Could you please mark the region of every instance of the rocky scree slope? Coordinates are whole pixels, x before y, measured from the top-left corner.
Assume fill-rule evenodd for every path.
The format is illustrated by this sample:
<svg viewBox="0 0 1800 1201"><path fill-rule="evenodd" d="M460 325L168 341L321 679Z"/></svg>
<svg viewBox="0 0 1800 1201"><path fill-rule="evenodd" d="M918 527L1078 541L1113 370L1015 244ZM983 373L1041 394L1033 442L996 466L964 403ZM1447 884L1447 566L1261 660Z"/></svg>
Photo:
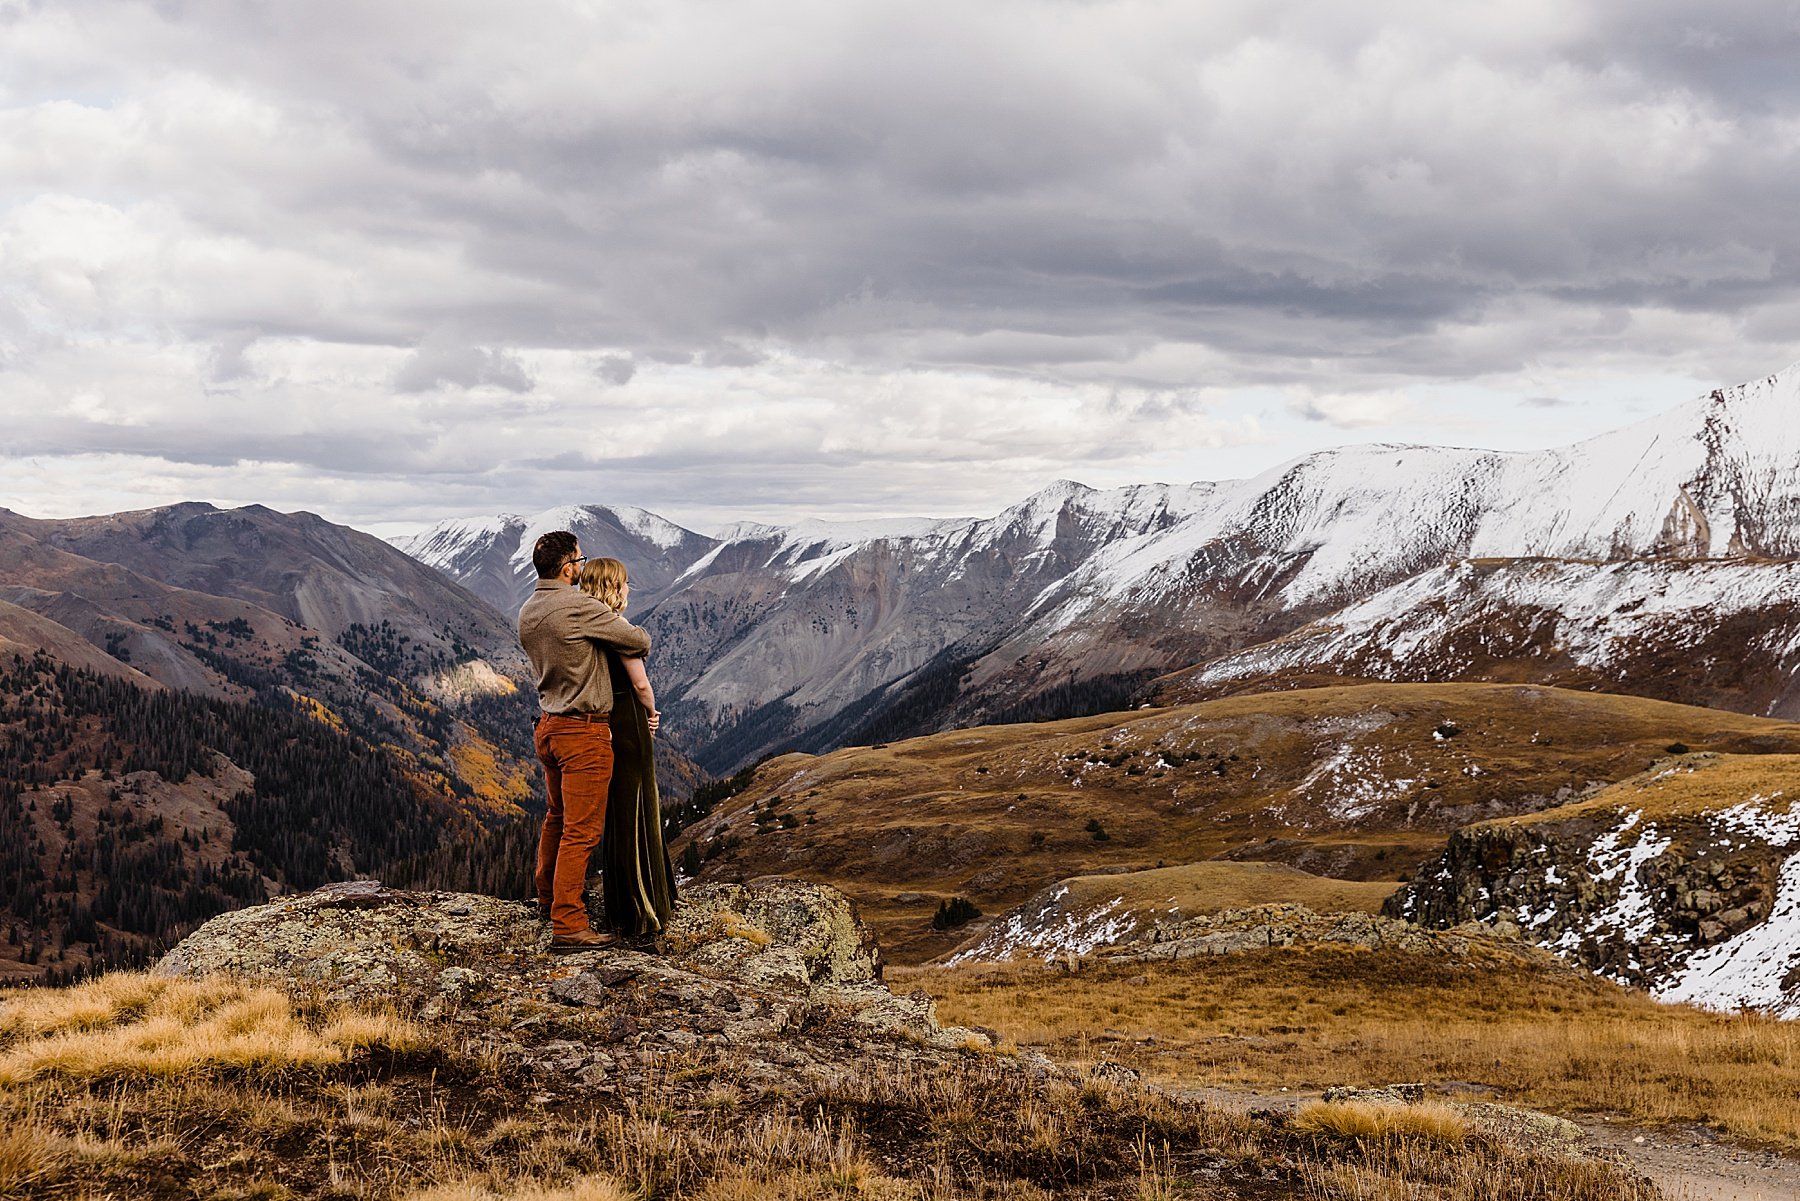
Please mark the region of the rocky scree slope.
<svg viewBox="0 0 1800 1201"><path fill-rule="evenodd" d="M648 614L672 715L693 732L703 763L721 772L778 745L814 750L965 724L1116 708L1152 675L1221 658L1322 621L1272 658L1228 661L1185 699L1241 688L1268 671L1427 673L1434 680L1491 674L1491 660L1524 657L1542 678L1764 711L1789 702L1798 635L1784 574L1800 548L1800 369L1714 392L1637 425L1556 450L1528 454L1381 444L1320 451L1245 480L1097 491L1063 481L992 517L865 526L827 523L735 527L713 543L669 525L636 550L658 582ZM477 580L483 547L520 519L449 523L405 545L458 578ZM1683 648L1748 645L1748 666L1720 684L1666 669L1653 616L1674 610ZM1471 560L1518 566L1482 577L1494 598L1464 578ZM629 537L649 519L597 508ZM1431 599L1449 585L1465 602L1441 613ZM1404 618L1398 646L1374 642L1393 618ZM1627 654L1619 630L1646 643ZM1733 570L1679 570L1722 562ZM1640 573L1608 570L1650 561ZM660 574L688 562L664 587Z"/></svg>
<svg viewBox="0 0 1800 1201"><path fill-rule="evenodd" d="M1699 753L1677 756L1580 802L1524 817L1475 824L1453 834L1446 852L1386 903L1389 914L1437 927L1480 921L1513 933L1612 979L1649 989L1659 998L1724 1010L1748 1008L1800 1018L1800 811L1795 804L1800 755L1738 756Z"/></svg>

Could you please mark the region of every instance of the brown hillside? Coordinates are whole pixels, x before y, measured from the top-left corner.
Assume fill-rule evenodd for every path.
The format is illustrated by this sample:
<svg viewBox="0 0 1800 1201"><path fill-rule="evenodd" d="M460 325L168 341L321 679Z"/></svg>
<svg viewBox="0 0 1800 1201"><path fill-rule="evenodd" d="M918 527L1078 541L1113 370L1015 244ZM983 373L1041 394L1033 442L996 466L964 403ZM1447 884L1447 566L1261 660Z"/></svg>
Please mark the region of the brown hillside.
<svg viewBox="0 0 1800 1201"><path fill-rule="evenodd" d="M929 921L943 898L966 896L989 915L1021 902L1039 888L1070 875L1226 858L1287 863L1317 874L1356 880L1398 880L1442 849L1450 831L1468 823L1547 809L1643 770L1675 746L1747 754L1800 752L1800 725L1637 698L1534 686L1373 684L1229 698L1193 705L1026 725L980 727L819 756L785 755L760 766L750 787L694 826L674 850L699 842L705 878L745 878L776 872L829 882L854 895L897 960L914 962L948 950L969 931L933 932Z"/></svg>

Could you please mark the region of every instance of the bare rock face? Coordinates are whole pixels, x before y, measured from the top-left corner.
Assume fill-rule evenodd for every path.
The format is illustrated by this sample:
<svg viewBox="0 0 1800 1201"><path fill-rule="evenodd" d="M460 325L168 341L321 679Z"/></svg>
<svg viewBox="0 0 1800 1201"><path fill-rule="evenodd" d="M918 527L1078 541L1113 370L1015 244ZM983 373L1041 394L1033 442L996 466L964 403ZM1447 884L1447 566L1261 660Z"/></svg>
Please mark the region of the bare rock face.
<svg viewBox="0 0 1800 1201"><path fill-rule="evenodd" d="M897 996L882 984L880 952L846 896L829 887L767 877L746 885L694 885L684 897L670 929L657 940L621 941L606 949L567 955L548 954L549 931L527 904L478 895L400 892L373 881L348 882L213 918L164 957L156 971L184 975L233 974L328 1000L391 1004L422 1019L452 1023L505 1059L521 1061L552 1085L608 1091L630 1081L661 1056L675 1054L698 1063L729 1062L735 1078L770 1086L840 1082L875 1063L905 1062L992 1051L988 1035L938 1024L928 996Z"/></svg>

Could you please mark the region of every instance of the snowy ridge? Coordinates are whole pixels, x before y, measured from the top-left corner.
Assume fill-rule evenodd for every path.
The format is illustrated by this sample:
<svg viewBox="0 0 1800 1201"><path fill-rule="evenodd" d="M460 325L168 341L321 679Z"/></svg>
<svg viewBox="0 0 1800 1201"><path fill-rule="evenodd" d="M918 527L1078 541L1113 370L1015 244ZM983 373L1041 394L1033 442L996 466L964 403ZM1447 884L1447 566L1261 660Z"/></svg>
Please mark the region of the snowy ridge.
<svg viewBox="0 0 1800 1201"><path fill-rule="evenodd" d="M912 705L907 688L968 655L944 722L981 720L1055 690L1210 664L1202 682L1224 685L1272 670L1354 667L1379 677L1445 679L1487 654L1562 657L1630 691L1623 654L1639 644L1696 645L1729 613L1751 627L1796 596L1793 562L1800 561L1800 369L1776 376L1702 396L1648 420L1568 447L1530 453L1384 444L1344 447L1305 456L1247 479L1097 490L1063 479L990 517L737 525L710 539L636 509L570 505L533 516L450 521L400 545L505 608L516 607L532 541L544 528L575 527L589 553L616 554L632 567L636 610L653 631L670 696L687 707L681 719L722 740L721 760L773 748L860 706ZM1741 681L1730 695L1766 707L1800 675L1800 622L1757 635L1755 654L1775 661L1759 685ZM731 727L754 720L762 745L738 746ZM1521 621L1543 635L1533 644L1515 628Z"/></svg>
<svg viewBox="0 0 1800 1201"><path fill-rule="evenodd" d="M1111 603L1139 610L1196 583L1234 587L1289 608L1342 603L1444 563L1467 558L1552 558L1607 562L1656 555L1703 559L1750 553L1780 558L1800 553L1800 369L1703 397L1633 426L1552 451L1524 453L1381 444L1340 448L1305 456L1250 479L1191 487L1196 502L1166 528L1115 541L1041 598L1033 610L1041 634L1053 634L1089 610Z"/></svg>
<svg viewBox="0 0 1800 1201"><path fill-rule="evenodd" d="M611 511L622 527L650 544L666 550L680 546L686 540L696 535L692 532L650 511L629 506L616 506Z"/></svg>
<svg viewBox="0 0 1800 1201"><path fill-rule="evenodd" d="M1602 564L1549 560L1520 560L1497 565L1461 562L1423 572L1282 638L1215 660L1194 676L1198 685L1216 686L1282 671L1332 667L1380 679L1447 680L1475 666L1477 654L1517 658L1538 644L1579 666L1607 672L1640 646L1655 646L1665 651L1695 644L1731 615L1779 613L1800 598L1800 562L1648 559ZM1800 620L1770 623L1756 647L1758 654L1779 663L1800 655Z"/></svg>
<svg viewBox="0 0 1800 1201"><path fill-rule="evenodd" d="M427 565L452 575L456 574L453 568L459 557L493 543L512 529L522 527L525 519L509 514L446 519L419 533L393 539L396 548Z"/></svg>
<svg viewBox="0 0 1800 1201"><path fill-rule="evenodd" d="M589 557L608 555L628 561L635 592L652 599L697 556L716 543L644 509L627 506L563 505L528 515L506 514L445 520L418 534L393 540L398 549L454 578L506 613L515 610L536 582L530 554L539 536L556 529L574 531Z"/></svg>
<svg viewBox="0 0 1800 1201"><path fill-rule="evenodd" d="M1750 552L1777 558L1800 555L1800 369L1699 398L1648 420L1565 448L1533 453L1379 444L1344 447L1305 456L1245 480L1177 486L1150 484L1100 491L1062 479L990 518L805 521L786 526L742 522L724 532L716 545L771 544L765 564L801 582L818 577L871 543L907 543L931 557L968 553L1021 537L1044 549L1078 532L1097 548L1077 569L1036 598L1028 612L1058 628L1073 619L1056 608L1086 611L1105 599L1145 602L1196 578L1252 585L1272 567L1292 568L1273 597L1288 607L1353 598L1454 559L1531 557L1611 561L1659 554L1702 559ZM526 517L506 516L449 520L397 545L437 567L456 560L460 547L519 528L514 560L523 563L536 536L552 528L576 528L603 516L664 550L699 536L640 508L569 505Z"/></svg>

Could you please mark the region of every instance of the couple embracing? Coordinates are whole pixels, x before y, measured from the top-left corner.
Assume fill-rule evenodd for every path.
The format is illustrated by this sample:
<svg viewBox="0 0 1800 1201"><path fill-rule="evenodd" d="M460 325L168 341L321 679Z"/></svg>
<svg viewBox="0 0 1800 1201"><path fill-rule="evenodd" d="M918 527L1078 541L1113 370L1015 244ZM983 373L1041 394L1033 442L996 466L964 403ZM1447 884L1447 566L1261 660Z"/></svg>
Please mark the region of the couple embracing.
<svg viewBox="0 0 1800 1201"><path fill-rule="evenodd" d="M672 914L675 896L674 876L663 841L651 743L660 720L642 659L650 649L650 635L621 616L630 596L628 574L618 559L586 559L573 532L555 531L538 538L531 557L539 580L519 613L518 636L535 672L541 704L534 745L545 772L549 803L538 847L535 884L540 911L549 913L553 952L597 950L614 942L617 935L593 930L583 896L591 852L601 844L606 924L619 934L640 935L661 932Z"/></svg>

